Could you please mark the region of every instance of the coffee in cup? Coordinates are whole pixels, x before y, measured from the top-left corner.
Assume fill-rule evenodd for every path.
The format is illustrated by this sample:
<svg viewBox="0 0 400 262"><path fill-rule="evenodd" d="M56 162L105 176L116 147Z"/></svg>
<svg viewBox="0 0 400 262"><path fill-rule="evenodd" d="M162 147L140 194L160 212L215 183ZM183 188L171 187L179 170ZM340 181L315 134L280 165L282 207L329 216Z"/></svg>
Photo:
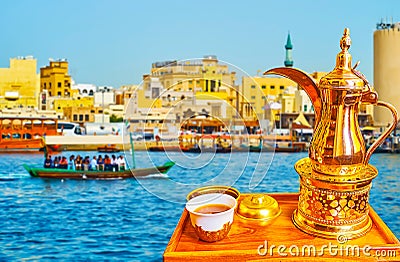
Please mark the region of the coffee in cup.
<svg viewBox="0 0 400 262"><path fill-rule="evenodd" d="M203 241L212 242L218 241L226 237L230 229L233 222L234 213L237 202L235 198L227 194L215 193L211 193L209 194L199 195L189 200L186 205L186 208L190 214L191 223L198 237Z"/></svg>

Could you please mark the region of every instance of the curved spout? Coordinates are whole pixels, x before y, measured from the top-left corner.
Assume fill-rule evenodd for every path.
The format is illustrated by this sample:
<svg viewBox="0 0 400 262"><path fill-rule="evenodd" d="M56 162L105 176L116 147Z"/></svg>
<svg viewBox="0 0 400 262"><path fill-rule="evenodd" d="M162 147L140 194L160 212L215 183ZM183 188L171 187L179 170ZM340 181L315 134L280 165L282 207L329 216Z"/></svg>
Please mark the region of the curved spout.
<svg viewBox="0 0 400 262"><path fill-rule="evenodd" d="M264 75L270 74L274 74L286 77L295 82L305 91L311 100L314 108L315 114L315 121L316 125L320 120L322 107L322 102L320 94L318 87L312 78L306 73L298 69L283 67L278 68L274 68L264 72Z"/></svg>

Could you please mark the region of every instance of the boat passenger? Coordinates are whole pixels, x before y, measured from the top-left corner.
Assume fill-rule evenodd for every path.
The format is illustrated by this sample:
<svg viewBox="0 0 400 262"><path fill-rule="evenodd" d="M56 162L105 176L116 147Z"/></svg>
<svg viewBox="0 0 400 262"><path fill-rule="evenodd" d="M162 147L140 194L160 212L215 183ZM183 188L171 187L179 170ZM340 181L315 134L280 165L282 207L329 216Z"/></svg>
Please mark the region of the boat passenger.
<svg viewBox="0 0 400 262"><path fill-rule="evenodd" d="M66 157L64 155L59 162L59 168L66 169L68 168L68 162Z"/></svg>
<svg viewBox="0 0 400 262"><path fill-rule="evenodd" d="M83 169L84 171L88 171L89 170L90 162L90 157L88 156L86 156L83 161Z"/></svg>
<svg viewBox="0 0 400 262"><path fill-rule="evenodd" d="M90 163L90 169L93 170L97 170L97 157L95 156L93 156L93 158Z"/></svg>
<svg viewBox="0 0 400 262"><path fill-rule="evenodd" d="M71 155L69 159L68 168L70 170L75 170L75 156L73 155Z"/></svg>
<svg viewBox="0 0 400 262"><path fill-rule="evenodd" d="M111 169L114 171L118 170L118 164L117 159L115 155L112 155L111 158L111 164L110 162L111 166Z"/></svg>
<svg viewBox="0 0 400 262"><path fill-rule="evenodd" d="M80 155L77 155L76 159L75 160L75 166L76 170L82 170L82 159Z"/></svg>
<svg viewBox="0 0 400 262"><path fill-rule="evenodd" d="M104 160L101 155L100 155L98 159L97 160L98 169L102 171L104 170Z"/></svg>
<svg viewBox="0 0 400 262"><path fill-rule="evenodd" d="M111 158L107 155L105 155L104 162L105 170L108 171L112 170L111 163Z"/></svg>
<svg viewBox="0 0 400 262"><path fill-rule="evenodd" d="M53 163L53 167L56 168L60 167L59 166L59 157L56 156L54 159Z"/></svg>
<svg viewBox="0 0 400 262"><path fill-rule="evenodd" d="M47 157L44 162L44 168L51 168L52 166L52 162L51 155L47 155Z"/></svg>
<svg viewBox="0 0 400 262"><path fill-rule="evenodd" d="M121 171L125 170L125 164L126 166L125 160L123 156L124 155L119 155L121 156L117 159L118 167L119 165L119 170L121 170Z"/></svg>

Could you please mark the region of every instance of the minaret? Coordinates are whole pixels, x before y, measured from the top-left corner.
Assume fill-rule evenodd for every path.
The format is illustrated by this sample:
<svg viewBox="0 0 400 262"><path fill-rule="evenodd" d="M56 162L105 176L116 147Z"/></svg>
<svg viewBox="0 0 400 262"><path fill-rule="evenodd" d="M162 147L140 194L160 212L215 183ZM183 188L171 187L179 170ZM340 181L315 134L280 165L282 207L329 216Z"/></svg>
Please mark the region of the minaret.
<svg viewBox="0 0 400 262"><path fill-rule="evenodd" d="M290 32L289 34L288 32L287 42L285 46L286 52L286 57L284 63L285 67L293 67L292 52L293 46L291 42Z"/></svg>

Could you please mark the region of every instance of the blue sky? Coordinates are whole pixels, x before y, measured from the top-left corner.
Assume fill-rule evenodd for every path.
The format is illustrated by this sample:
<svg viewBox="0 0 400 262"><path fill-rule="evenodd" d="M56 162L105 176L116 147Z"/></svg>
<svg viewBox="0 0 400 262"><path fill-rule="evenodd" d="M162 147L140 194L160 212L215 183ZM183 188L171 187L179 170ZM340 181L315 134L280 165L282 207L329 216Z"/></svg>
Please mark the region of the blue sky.
<svg viewBox="0 0 400 262"><path fill-rule="evenodd" d="M308 72L319 71L330 71L334 67L335 57L339 50L339 41L345 27L349 27L353 44L350 51L353 56L353 63L360 59L359 69L373 82L373 32L382 18L400 22L400 1L395 0L389 1L320 1L314 0L288 1L189 1L67 0L54 1L6 0L0 2L1 41L0 46L0 67L9 67L9 57L32 55L38 60L38 69L48 64L48 58L66 58L69 62L71 75L77 83L92 83L98 85L111 85L115 87L125 84L140 84L143 75L149 72L152 63L158 61L200 58L204 55L217 55L218 59L234 65L251 75L256 75L257 71L283 65L284 57L284 45L289 30L292 38L294 66Z"/></svg>

